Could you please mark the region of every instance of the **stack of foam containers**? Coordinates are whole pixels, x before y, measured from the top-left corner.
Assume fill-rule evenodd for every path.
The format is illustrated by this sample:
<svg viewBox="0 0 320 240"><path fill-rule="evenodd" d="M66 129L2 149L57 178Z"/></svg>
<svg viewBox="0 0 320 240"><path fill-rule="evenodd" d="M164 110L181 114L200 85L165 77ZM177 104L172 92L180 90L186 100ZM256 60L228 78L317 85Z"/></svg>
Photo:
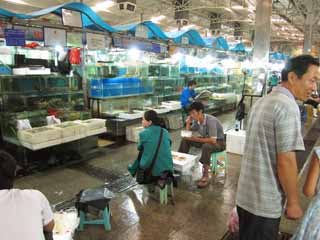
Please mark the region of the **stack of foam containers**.
<svg viewBox="0 0 320 240"><path fill-rule="evenodd" d="M237 154L239 155L243 155L244 151L245 142L246 138L246 132L243 130L239 130L237 131L233 129L226 132L226 151L229 153Z"/></svg>
<svg viewBox="0 0 320 240"><path fill-rule="evenodd" d="M34 150L40 149L60 144L62 143L61 132L61 130L57 128L53 128L50 126L44 126L46 127L41 127L30 129L18 131L18 138L20 141L21 145L26 147L27 148Z"/></svg>
<svg viewBox="0 0 320 240"><path fill-rule="evenodd" d="M131 126L127 126L126 129L126 140L132 142L138 142L139 140L139 136L140 132L142 132L144 128L140 125L135 125Z"/></svg>
<svg viewBox="0 0 320 240"><path fill-rule="evenodd" d="M97 119L93 118L93 119L84 120L80 122L80 125L86 129L86 136L90 136L99 134L104 133L107 131L106 124L106 120L104 119Z"/></svg>
<svg viewBox="0 0 320 240"><path fill-rule="evenodd" d="M102 119L89 119L83 121L79 120L71 122L64 122L64 123L41 127L18 131L18 138L22 146L32 150L37 150L60 144L77 140L90 136L97 135L103 133L107 131L106 126L106 120Z"/></svg>
<svg viewBox="0 0 320 240"><path fill-rule="evenodd" d="M77 140L86 137L86 135L87 129L81 126L79 123L75 122L64 122L64 123L52 125L50 126L56 129L60 129L61 133L62 143L64 143Z"/></svg>

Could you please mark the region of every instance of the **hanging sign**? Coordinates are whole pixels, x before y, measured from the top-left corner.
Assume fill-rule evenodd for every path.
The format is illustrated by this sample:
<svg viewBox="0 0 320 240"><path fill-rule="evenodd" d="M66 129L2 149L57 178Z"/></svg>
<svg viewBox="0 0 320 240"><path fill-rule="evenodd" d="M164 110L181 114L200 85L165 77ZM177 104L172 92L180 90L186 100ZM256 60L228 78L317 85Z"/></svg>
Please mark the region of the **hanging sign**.
<svg viewBox="0 0 320 240"><path fill-rule="evenodd" d="M146 42L140 41L134 39L130 39L118 37L113 37L113 43L114 47L119 48L126 49L130 48L134 48L138 49L142 51L145 51L157 53L167 52L167 48L165 45L161 45L157 43Z"/></svg>
<svg viewBox="0 0 320 240"><path fill-rule="evenodd" d="M43 29L41 28L28 27L20 26L14 26L14 29L19 29L24 31L25 32L25 36L26 40L31 41L43 41L44 39L43 33Z"/></svg>
<svg viewBox="0 0 320 240"><path fill-rule="evenodd" d="M5 35L6 45L9 46L24 46L25 44L25 32L21 30L15 29L5 29Z"/></svg>
<svg viewBox="0 0 320 240"><path fill-rule="evenodd" d="M187 37L182 37L181 40L181 44L188 45L189 43L189 38Z"/></svg>
<svg viewBox="0 0 320 240"><path fill-rule="evenodd" d="M101 50L105 49L106 46L105 41L105 35L99 34L87 33L87 45L89 50Z"/></svg>
<svg viewBox="0 0 320 240"><path fill-rule="evenodd" d="M135 37L144 38L146 38L147 40L148 36L148 28L146 26L142 25L138 25L136 28Z"/></svg>
<svg viewBox="0 0 320 240"><path fill-rule="evenodd" d="M80 48L83 47L82 38L83 40L83 34L79 32L67 32L67 46L70 47L76 47Z"/></svg>
<svg viewBox="0 0 320 240"><path fill-rule="evenodd" d="M61 29L49 28L44 28L44 40L45 46L61 46L63 47L67 45L66 36L66 30Z"/></svg>
<svg viewBox="0 0 320 240"><path fill-rule="evenodd" d="M66 9L62 9L62 19L63 25L69 26L82 28L82 22L81 13L79 12Z"/></svg>

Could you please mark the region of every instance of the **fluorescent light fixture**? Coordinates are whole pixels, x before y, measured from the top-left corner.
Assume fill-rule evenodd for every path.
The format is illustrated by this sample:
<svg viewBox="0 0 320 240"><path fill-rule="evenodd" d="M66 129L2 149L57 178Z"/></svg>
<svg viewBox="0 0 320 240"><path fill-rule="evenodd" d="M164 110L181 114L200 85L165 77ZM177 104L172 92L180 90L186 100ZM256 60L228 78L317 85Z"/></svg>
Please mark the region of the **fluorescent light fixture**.
<svg viewBox="0 0 320 240"><path fill-rule="evenodd" d="M106 0L108 1L105 1L98 3L93 7L92 6L93 11L97 12L102 11L109 12L109 8L110 8L116 4L111 0Z"/></svg>
<svg viewBox="0 0 320 240"><path fill-rule="evenodd" d="M28 5L29 5L29 4L22 0L5 0L5 1L17 4Z"/></svg>
<svg viewBox="0 0 320 240"><path fill-rule="evenodd" d="M166 16L162 15L158 15L160 16L153 17L149 20L154 23L158 23L166 18Z"/></svg>
<svg viewBox="0 0 320 240"><path fill-rule="evenodd" d="M224 9L229 12L233 12L232 11L230 8L226 7Z"/></svg>

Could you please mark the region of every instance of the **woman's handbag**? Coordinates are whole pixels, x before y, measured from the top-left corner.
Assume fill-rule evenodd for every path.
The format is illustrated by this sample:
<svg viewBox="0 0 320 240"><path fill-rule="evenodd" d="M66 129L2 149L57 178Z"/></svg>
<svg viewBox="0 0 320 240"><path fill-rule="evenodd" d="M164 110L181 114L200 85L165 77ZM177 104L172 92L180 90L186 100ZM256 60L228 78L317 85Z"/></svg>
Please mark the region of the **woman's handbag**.
<svg viewBox="0 0 320 240"><path fill-rule="evenodd" d="M140 153L138 159L139 165L136 174L136 179L137 183L142 184L148 184L152 182L152 171L155 164L160 147L162 140L163 132L163 128L161 128L160 136L156 151L153 157L151 164L148 168L144 169L140 167L140 159L141 161Z"/></svg>

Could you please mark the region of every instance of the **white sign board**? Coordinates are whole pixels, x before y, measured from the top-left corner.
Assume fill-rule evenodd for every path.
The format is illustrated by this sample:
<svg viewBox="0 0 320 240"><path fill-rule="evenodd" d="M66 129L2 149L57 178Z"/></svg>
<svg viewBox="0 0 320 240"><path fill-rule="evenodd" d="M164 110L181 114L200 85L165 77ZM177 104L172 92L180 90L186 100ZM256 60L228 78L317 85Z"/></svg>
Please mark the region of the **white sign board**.
<svg viewBox="0 0 320 240"><path fill-rule="evenodd" d="M64 25L69 26L82 28L82 20L80 12L64 9L62 9L62 20Z"/></svg>
<svg viewBox="0 0 320 240"><path fill-rule="evenodd" d="M188 45L189 43L189 39L186 37L182 37L181 40L181 44Z"/></svg>
<svg viewBox="0 0 320 240"><path fill-rule="evenodd" d="M87 33L87 46L89 50L102 50L106 48L105 39L105 35L99 34Z"/></svg>
<svg viewBox="0 0 320 240"><path fill-rule="evenodd" d="M49 28L44 28L44 39L45 46L61 46L63 47L67 45L66 36L66 30L61 29Z"/></svg>

